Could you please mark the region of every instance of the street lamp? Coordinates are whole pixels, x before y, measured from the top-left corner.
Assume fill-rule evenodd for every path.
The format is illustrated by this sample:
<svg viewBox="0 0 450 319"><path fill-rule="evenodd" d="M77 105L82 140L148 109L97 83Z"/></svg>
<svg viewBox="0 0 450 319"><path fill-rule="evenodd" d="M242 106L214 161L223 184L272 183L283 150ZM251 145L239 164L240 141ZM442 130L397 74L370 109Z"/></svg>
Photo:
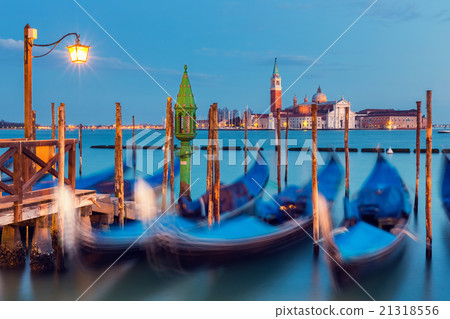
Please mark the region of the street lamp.
<svg viewBox="0 0 450 319"><path fill-rule="evenodd" d="M77 43L74 45L67 47L72 63L85 63L87 62L88 54L90 46L87 46L79 44L79 37L77 34Z"/></svg>
<svg viewBox="0 0 450 319"><path fill-rule="evenodd" d="M24 115L25 139L32 139L32 64L32 58L38 58L46 56L54 50L61 42L65 38L72 35L76 36L76 44L71 46L67 47L71 61L74 63L83 63L87 62L89 46L81 45L79 42L79 35L76 33L68 33L55 42L48 44L34 44L33 42L37 37L37 30L32 28L27 24L24 29L24 106L25 110ZM52 47L49 51L44 54L37 56L32 56L32 50L33 46L40 47Z"/></svg>

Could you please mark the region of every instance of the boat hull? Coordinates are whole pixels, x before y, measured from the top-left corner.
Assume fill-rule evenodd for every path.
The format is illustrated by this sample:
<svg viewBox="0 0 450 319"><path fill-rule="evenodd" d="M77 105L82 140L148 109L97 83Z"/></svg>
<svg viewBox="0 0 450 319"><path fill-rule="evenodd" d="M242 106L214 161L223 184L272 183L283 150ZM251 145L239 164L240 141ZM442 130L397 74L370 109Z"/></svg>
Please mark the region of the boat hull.
<svg viewBox="0 0 450 319"><path fill-rule="evenodd" d="M334 286L338 289L342 289L362 279L369 277L371 274L383 271L398 261L404 253L404 249L406 244L405 235L401 233L393 243L376 254L362 256L351 261L343 261L339 254L334 253L330 253L331 257L327 258L327 260Z"/></svg>

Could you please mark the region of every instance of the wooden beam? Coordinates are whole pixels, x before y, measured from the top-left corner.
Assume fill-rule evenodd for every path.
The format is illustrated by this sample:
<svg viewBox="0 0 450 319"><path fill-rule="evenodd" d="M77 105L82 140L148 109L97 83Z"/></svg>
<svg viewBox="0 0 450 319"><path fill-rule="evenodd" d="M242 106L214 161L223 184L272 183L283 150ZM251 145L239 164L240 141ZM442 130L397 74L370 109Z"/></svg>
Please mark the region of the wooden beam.
<svg viewBox="0 0 450 319"><path fill-rule="evenodd" d="M349 145L348 141L349 127L349 107L345 108L345 132L344 137L345 157L345 196L348 200L349 198Z"/></svg>
<svg viewBox="0 0 450 319"><path fill-rule="evenodd" d="M169 170L169 158L170 136L170 114L172 107L172 98L167 96L166 110L165 133L164 156L163 172L162 195L162 204L161 209L163 213L166 211L167 189L167 186Z"/></svg>
<svg viewBox="0 0 450 319"><path fill-rule="evenodd" d="M289 111L286 111L286 122L285 141L285 158L286 156L285 163L285 182L287 185L288 167L288 139L289 123Z"/></svg>
<svg viewBox="0 0 450 319"><path fill-rule="evenodd" d="M59 154L58 163L58 186L62 189L65 183L64 178L65 180L65 104L62 102L58 108L58 156Z"/></svg>
<svg viewBox="0 0 450 319"><path fill-rule="evenodd" d="M416 120L416 181L415 192L414 209L414 213L417 218L418 210L418 191L419 187L420 167L420 153L421 131L422 126L421 119L421 101L417 101L416 104L417 109Z"/></svg>
<svg viewBox="0 0 450 319"><path fill-rule="evenodd" d="M277 131L276 138L277 161L277 185L278 193L282 192L281 191L281 123L280 110L281 109L277 108L276 113L276 133Z"/></svg>
<svg viewBox="0 0 450 319"><path fill-rule="evenodd" d="M82 124L79 124L78 140L79 152L79 176L82 176Z"/></svg>
<svg viewBox="0 0 450 319"><path fill-rule="evenodd" d="M55 103L52 102L51 105L51 117L52 122L51 127L51 139L54 140L56 139L56 131L55 114Z"/></svg>
<svg viewBox="0 0 450 319"><path fill-rule="evenodd" d="M212 143L213 135L213 108L211 104L208 115L209 115L208 128L209 126L208 135L207 158L207 182L208 204L208 226L211 227L213 223L213 165L213 141Z"/></svg>
<svg viewBox="0 0 450 319"><path fill-rule="evenodd" d="M213 115L214 129L213 133L214 147L214 216L215 222L220 223L220 176L219 149L218 126L218 107L217 103L213 103Z"/></svg>
<svg viewBox="0 0 450 319"><path fill-rule="evenodd" d="M244 113L244 131L245 129L244 137L244 144L245 142L244 149L244 173L246 176L247 172L247 160L248 162L247 155L247 148L248 130L247 126L248 118L248 107L247 107Z"/></svg>
<svg viewBox="0 0 450 319"><path fill-rule="evenodd" d="M124 226L124 191L123 168L123 151L122 128L122 118L121 107L120 103L116 103L116 125L115 148L115 195L118 199L118 214L119 226L122 227Z"/></svg>
<svg viewBox="0 0 450 319"><path fill-rule="evenodd" d="M22 144L20 144L14 156L13 162L14 172L14 176L13 180L14 184L15 192L17 196L17 200L14 203L14 221L17 222L22 220L23 192L22 194L24 177L23 166L24 162L22 152Z"/></svg>
<svg viewBox="0 0 450 319"><path fill-rule="evenodd" d="M319 252L319 248L318 244L319 238L319 232L318 199L318 195L317 172L317 104L313 103L311 107L312 115L312 148L311 152L312 162L312 193L313 215L313 228L314 250L314 255L318 256Z"/></svg>
<svg viewBox="0 0 450 319"><path fill-rule="evenodd" d="M426 232L426 258L430 260L432 255L432 226L431 209L432 183L431 176L432 136L432 91L428 89L427 94L427 118L426 141L426 191L425 198Z"/></svg>

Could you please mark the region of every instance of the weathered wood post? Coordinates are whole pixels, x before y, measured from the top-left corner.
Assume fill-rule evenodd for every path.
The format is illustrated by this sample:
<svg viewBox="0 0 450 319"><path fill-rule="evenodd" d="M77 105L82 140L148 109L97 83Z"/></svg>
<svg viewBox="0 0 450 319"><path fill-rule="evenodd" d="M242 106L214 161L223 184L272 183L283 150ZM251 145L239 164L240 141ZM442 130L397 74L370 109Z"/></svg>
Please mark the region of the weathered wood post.
<svg viewBox="0 0 450 319"><path fill-rule="evenodd" d="M278 193L282 192L281 191L281 121L280 110L281 109L277 108L276 113L276 126L277 136L276 140L277 160L277 183Z"/></svg>
<svg viewBox="0 0 450 319"><path fill-rule="evenodd" d="M52 119L51 132L51 139L56 139L56 131L55 114L55 103L52 102L51 105L51 115Z"/></svg>
<svg viewBox="0 0 450 319"><path fill-rule="evenodd" d="M431 206L431 189L432 185L431 174L431 167L432 145L432 91L428 89L427 94L427 118L426 141L426 257L430 260L432 256L432 229Z"/></svg>
<svg viewBox="0 0 450 319"><path fill-rule="evenodd" d="M286 122L285 141L285 182L287 185L288 167L288 140L289 122L289 111L286 111Z"/></svg>
<svg viewBox="0 0 450 319"><path fill-rule="evenodd" d="M32 139L35 140L36 140L36 112L34 109L32 112Z"/></svg>
<svg viewBox="0 0 450 319"><path fill-rule="evenodd" d="M78 140L79 154L79 176L82 176L82 124L79 124Z"/></svg>
<svg viewBox="0 0 450 319"><path fill-rule="evenodd" d="M116 103L116 125L115 148L115 196L118 198L117 203L118 218L119 226L122 227L124 226L124 192L123 169L123 152L122 129L122 120L121 107L120 103Z"/></svg>
<svg viewBox="0 0 450 319"><path fill-rule="evenodd" d="M174 167L175 163L174 156L174 119L173 110L171 107L170 112L170 122L169 120L170 126L170 181L171 199L171 203L172 205L175 201L174 184L175 175L174 177Z"/></svg>
<svg viewBox="0 0 450 319"><path fill-rule="evenodd" d="M414 213L417 218L418 210L418 191L419 187L420 165L420 152L421 134L422 124L421 117L422 119L421 112L421 101L417 101L416 103L417 107L416 130L416 183L415 192L414 209Z"/></svg>
<svg viewBox="0 0 450 319"><path fill-rule="evenodd" d="M345 108L345 133L344 137L345 157L345 196L348 200L349 198L349 145L348 141L349 127L349 108Z"/></svg>
<svg viewBox="0 0 450 319"><path fill-rule="evenodd" d="M26 226L26 238L25 249L28 254L29 246L29 228L30 227Z"/></svg>
<svg viewBox="0 0 450 319"><path fill-rule="evenodd" d="M56 130L55 111L55 103L52 102L51 105L51 139L54 140L56 139ZM51 231L52 236L58 237L57 236L57 218L56 214L52 214L52 218ZM54 146L53 149L54 154L56 154L55 150L57 149ZM53 175L53 179L55 178ZM55 168L55 167L56 166L52 167Z"/></svg>
<svg viewBox="0 0 450 319"><path fill-rule="evenodd" d="M313 228L314 250L314 255L318 256L319 252L319 248L318 244L319 238L319 232L318 199L317 171L317 104L313 103L311 107L312 115L312 146L311 150L312 166L312 192L313 214Z"/></svg>
<svg viewBox="0 0 450 319"><path fill-rule="evenodd" d="M208 117L209 118L208 123L208 134L207 157L207 182L208 204L208 226L211 227L213 222L213 212L214 214L213 207L214 204L213 199L213 147L212 143L213 135L212 131L213 129L213 107L211 106L209 110Z"/></svg>
<svg viewBox="0 0 450 319"><path fill-rule="evenodd" d="M58 125L58 183L60 197L64 186L65 168L65 106L62 102L58 108L58 119L57 117ZM59 227L59 223L57 218L52 218L52 226L53 234L56 238L56 266L58 271L65 269L64 262L64 255L62 234L58 231ZM58 214L62 214L63 208L61 207L62 201L59 201Z"/></svg>
<svg viewBox="0 0 450 319"><path fill-rule="evenodd" d="M244 113L244 128L245 132L244 137L244 159L244 173L247 174L247 148L248 130L247 126L248 116L248 107Z"/></svg>
<svg viewBox="0 0 450 319"><path fill-rule="evenodd" d="M135 134L135 117L133 114L132 119L132 126L133 124L132 131L133 144L132 147L132 161L133 166L134 178L136 178L136 151Z"/></svg>
<svg viewBox="0 0 450 319"><path fill-rule="evenodd" d="M214 129L213 133L214 145L214 216L215 222L220 223L220 175L219 152L218 125L218 108L217 103L213 103L213 111L214 109L213 115Z"/></svg>
<svg viewBox="0 0 450 319"><path fill-rule="evenodd" d="M61 190L64 186L65 170L65 104L62 102L58 108L58 150L59 154L58 159L58 186Z"/></svg>
<svg viewBox="0 0 450 319"><path fill-rule="evenodd" d="M163 173L162 196L162 210L163 214L166 210L167 190L167 184L169 171L169 157L170 137L171 139L170 132L170 114L172 107L172 98L167 96L166 113L166 123L164 151L164 160Z"/></svg>
<svg viewBox="0 0 450 319"><path fill-rule="evenodd" d="M32 28L27 24L24 29L24 127L25 139L32 139L32 50L34 38L33 35ZM29 171L29 167L27 167L25 172ZM30 161L27 161L29 166Z"/></svg>
<svg viewBox="0 0 450 319"><path fill-rule="evenodd" d="M24 173L24 170L28 169L22 165L24 164L23 157L23 147L21 142L13 158L13 178L14 188L17 195L17 199L14 203L14 222L18 222L22 221L23 197L23 183L24 181L22 177Z"/></svg>
<svg viewBox="0 0 450 319"><path fill-rule="evenodd" d="M31 118L32 125L31 130L32 128L32 139L35 140L36 140L36 111L34 110L32 110L32 120ZM30 161L30 176L32 176L37 169L36 165L37 164L32 161ZM35 155L36 153L36 147L32 147L32 151Z"/></svg>

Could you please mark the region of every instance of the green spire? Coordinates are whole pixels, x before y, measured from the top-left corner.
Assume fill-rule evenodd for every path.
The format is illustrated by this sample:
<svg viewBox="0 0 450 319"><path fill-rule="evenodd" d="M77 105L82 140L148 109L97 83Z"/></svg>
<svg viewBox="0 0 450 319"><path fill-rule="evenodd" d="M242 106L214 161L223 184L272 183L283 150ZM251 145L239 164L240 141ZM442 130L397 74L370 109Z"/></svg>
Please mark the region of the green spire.
<svg viewBox="0 0 450 319"><path fill-rule="evenodd" d="M277 64L277 58L275 58L275 62L273 72L274 75L279 75Z"/></svg>
<svg viewBox="0 0 450 319"><path fill-rule="evenodd" d="M178 95L177 94L177 99L175 107L178 105L179 107L186 108L196 108L196 106L189 79L187 72L187 65L185 65L184 68L185 70L182 79Z"/></svg>

